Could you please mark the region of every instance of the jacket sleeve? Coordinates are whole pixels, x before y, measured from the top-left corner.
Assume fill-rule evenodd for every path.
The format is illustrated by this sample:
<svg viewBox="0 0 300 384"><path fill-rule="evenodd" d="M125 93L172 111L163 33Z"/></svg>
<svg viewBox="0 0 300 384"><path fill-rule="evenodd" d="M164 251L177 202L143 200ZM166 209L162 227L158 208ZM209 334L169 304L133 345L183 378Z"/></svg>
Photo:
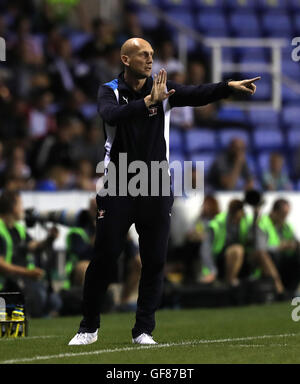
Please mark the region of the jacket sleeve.
<svg viewBox="0 0 300 384"><path fill-rule="evenodd" d="M173 89L176 91L169 99L170 106L173 107L194 106L194 107L208 104L226 98L230 95L231 91L228 85L228 82L226 81L218 83L210 83L197 86L191 85L184 85L178 84L172 81L168 81L167 86L168 90Z"/></svg>
<svg viewBox="0 0 300 384"><path fill-rule="evenodd" d="M127 104L123 105L120 105L117 100L116 96L113 90L107 86L103 85L99 87L98 96L98 111L103 120L110 125L116 125L121 122L128 119L135 118L139 116L147 116L148 110L143 99L131 101Z"/></svg>

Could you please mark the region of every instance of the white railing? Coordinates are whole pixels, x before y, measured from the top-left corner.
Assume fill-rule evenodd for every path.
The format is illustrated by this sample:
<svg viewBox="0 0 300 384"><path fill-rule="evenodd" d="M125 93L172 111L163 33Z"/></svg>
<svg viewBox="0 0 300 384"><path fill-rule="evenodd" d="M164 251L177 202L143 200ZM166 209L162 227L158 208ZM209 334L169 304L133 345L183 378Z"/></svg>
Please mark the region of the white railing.
<svg viewBox="0 0 300 384"><path fill-rule="evenodd" d="M225 102L227 106L229 104L246 109L254 107L259 108L272 108L279 110L282 104L282 83L295 92L300 94L300 84L287 76L282 74L281 59L281 49L291 44L288 39L274 38L265 38L261 39L253 38L206 38L196 30L179 22L157 7L149 3L148 0L132 0L138 5L142 7L163 22L176 29L178 33L178 57L186 69L188 54L188 39L191 39L198 43L205 45L212 49L212 77L211 81L216 82L221 81L224 72L255 72L255 76L269 73L272 78L272 91L270 101L247 102L235 101ZM237 48L240 47L262 47L271 49L271 58L270 63L266 64L253 63L239 64L232 62L224 62L222 59L222 49L225 47Z"/></svg>

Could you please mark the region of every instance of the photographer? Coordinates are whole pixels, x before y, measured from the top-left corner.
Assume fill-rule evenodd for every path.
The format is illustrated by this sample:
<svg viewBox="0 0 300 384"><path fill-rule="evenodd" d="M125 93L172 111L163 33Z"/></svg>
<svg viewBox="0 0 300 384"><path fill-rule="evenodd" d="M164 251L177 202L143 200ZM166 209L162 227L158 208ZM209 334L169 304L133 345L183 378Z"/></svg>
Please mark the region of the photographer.
<svg viewBox="0 0 300 384"><path fill-rule="evenodd" d="M24 218L24 211L21 197L18 192L4 191L0 197L0 290L9 291L22 291L25 296L25 300L28 314L33 317L39 317L44 316L53 311L57 311L60 305L60 302L55 293L48 295L48 288L43 279L45 271L40 268L36 267L34 253L42 251L50 247L57 236L57 230L52 230L44 241L34 241L27 232L26 227L19 222Z"/></svg>
<svg viewBox="0 0 300 384"><path fill-rule="evenodd" d="M36 222L43 223L50 222L60 224L69 227L66 238L66 251L65 280L60 294L63 301L63 305L60 312L63 315L68 315L81 313L82 290L85 273L94 252L95 230L97 212L96 199L90 198L88 209L71 210L39 211L31 209L27 210L27 221L32 223ZM120 294L120 300L113 300L111 291L107 292L103 310L106 312L110 310L117 304L119 304L115 309L123 312L135 309L136 302L132 302L132 297L137 294L141 265L138 247L133 240L129 230L125 243L123 255L123 261L120 270L116 264L114 272L114 282L120 282L122 286Z"/></svg>
<svg viewBox="0 0 300 384"><path fill-rule="evenodd" d="M278 294L283 294L284 288L277 270L270 256L261 248L261 231L257 229L257 220L261 203L259 202L260 197L255 193L251 193L247 192L245 201L235 199L230 201L227 213L223 212L219 214L210 222L208 236L202 247L202 260L209 260L213 257L215 262L219 279L224 279L226 283L232 286L238 286L240 282L239 279L249 277L258 267L262 272L263 276L268 276L274 281L275 289ZM246 215L244 209L244 204L250 202L254 209L254 216Z"/></svg>
<svg viewBox="0 0 300 384"><path fill-rule="evenodd" d="M269 253L279 273L287 293L292 297L297 289L300 279L300 249L299 242L296 237L292 226L287 222L287 218L290 212L290 203L284 199L277 199L274 203L270 213L267 215L262 215L257 223L264 236L264 242L262 245L265 251Z"/></svg>

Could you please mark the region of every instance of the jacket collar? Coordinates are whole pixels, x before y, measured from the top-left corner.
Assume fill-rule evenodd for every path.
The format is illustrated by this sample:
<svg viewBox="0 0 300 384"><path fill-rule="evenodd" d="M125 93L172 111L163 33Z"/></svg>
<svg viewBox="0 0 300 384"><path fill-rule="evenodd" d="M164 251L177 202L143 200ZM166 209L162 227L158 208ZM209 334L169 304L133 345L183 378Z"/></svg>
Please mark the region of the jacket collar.
<svg viewBox="0 0 300 384"><path fill-rule="evenodd" d="M120 73L118 77L119 83L118 87L120 91L126 90L127 91L135 95L145 95L145 96L151 92L153 81L152 77L148 77L144 85L140 91L138 92L134 91L131 86L127 84L124 78L124 71Z"/></svg>

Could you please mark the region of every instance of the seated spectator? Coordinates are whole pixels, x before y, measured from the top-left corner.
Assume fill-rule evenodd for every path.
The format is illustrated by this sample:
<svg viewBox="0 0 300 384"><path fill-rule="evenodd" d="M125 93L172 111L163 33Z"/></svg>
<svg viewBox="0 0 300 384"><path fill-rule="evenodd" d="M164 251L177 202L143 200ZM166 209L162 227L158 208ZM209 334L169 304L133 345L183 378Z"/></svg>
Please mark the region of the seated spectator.
<svg viewBox="0 0 300 384"><path fill-rule="evenodd" d="M295 234L294 228L286 221L291 209L290 203L284 199L277 199L272 206L271 212L267 215L262 215L259 220L258 224L264 235L264 241L262 248L271 255L272 259L275 264L287 293L292 297L296 293L300 280L300 244Z"/></svg>
<svg viewBox="0 0 300 384"><path fill-rule="evenodd" d="M94 168L92 163L87 159L82 159L80 160L79 160L75 168L74 181L72 184L72 189L76 189L90 191L95 191L96 187L96 183L95 179L96 173L96 168Z"/></svg>
<svg viewBox="0 0 300 384"><path fill-rule="evenodd" d="M37 182L35 188L38 191L53 191L66 190L70 188L72 178L72 174L69 168L59 165L55 165L50 167L45 172L45 176L40 178Z"/></svg>
<svg viewBox="0 0 300 384"><path fill-rule="evenodd" d="M79 52L79 55L82 60L87 61L98 59L103 57L108 46L110 46L116 43L115 37L115 33L114 29L113 24L103 19L99 18L95 18L92 22L92 38L83 46Z"/></svg>
<svg viewBox="0 0 300 384"><path fill-rule="evenodd" d="M172 109L172 111L170 119L171 125L172 125L181 129L186 130L191 129L194 125L194 116L193 107L185 106L186 107L176 108L176 107ZM185 84L185 82L186 76L184 72L174 72L169 78L173 81L179 84Z"/></svg>
<svg viewBox="0 0 300 384"><path fill-rule="evenodd" d="M33 101L32 105L28 112L28 136L34 140L40 139L44 137L48 134L55 132L56 127L56 123L55 118L49 111L49 107L54 99L52 94L49 89L43 88L39 88L34 90Z"/></svg>
<svg viewBox="0 0 300 384"><path fill-rule="evenodd" d="M188 78L187 80L188 84L193 85L197 85L195 86L202 84L206 82L206 69L202 62L196 61L190 61L188 64L188 69L187 74L188 72Z"/></svg>
<svg viewBox="0 0 300 384"><path fill-rule="evenodd" d="M182 63L175 57L175 52L173 43L169 40L163 40L159 43L158 47L157 58L156 56L153 65L152 70L153 74L157 73L158 74L161 68L164 68L167 72L169 76L176 72L182 73L185 70Z"/></svg>
<svg viewBox="0 0 300 384"><path fill-rule="evenodd" d="M246 146L243 140L239 138L233 138L227 149L217 157L210 168L207 180L211 187L216 190L231 190L252 189L254 186L254 179L247 165L246 156Z"/></svg>
<svg viewBox="0 0 300 384"><path fill-rule="evenodd" d="M269 162L269 170L264 172L262 179L262 184L264 189L272 191L291 190L292 188L292 184L287 173L283 170L284 162L284 157L279 153L274 152L270 155Z"/></svg>

